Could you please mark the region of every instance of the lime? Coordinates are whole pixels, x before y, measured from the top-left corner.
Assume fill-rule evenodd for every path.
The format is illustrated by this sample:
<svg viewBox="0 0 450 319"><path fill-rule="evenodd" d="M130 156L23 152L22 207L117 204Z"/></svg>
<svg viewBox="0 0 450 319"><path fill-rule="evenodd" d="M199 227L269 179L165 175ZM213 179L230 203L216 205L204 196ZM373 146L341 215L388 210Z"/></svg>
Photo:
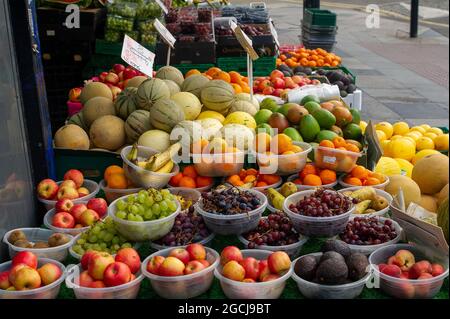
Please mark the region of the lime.
<svg viewBox="0 0 450 319"><path fill-rule="evenodd" d="M267 123L269 119L273 112L271 110L267 109L260 109L254 116L254 118L257 124Z"/></svg>

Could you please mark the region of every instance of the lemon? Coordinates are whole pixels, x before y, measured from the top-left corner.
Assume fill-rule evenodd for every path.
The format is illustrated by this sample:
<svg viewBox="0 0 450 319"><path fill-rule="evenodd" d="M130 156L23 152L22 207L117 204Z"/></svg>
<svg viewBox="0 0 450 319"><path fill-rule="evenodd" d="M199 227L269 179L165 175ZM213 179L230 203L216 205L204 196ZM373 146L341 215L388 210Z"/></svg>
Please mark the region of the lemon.
<svg viewBox="0 0 450 319"><path fill-rule="evenodd" d="M380 122L375 125L375 129L378 130L383 131L385 134L387 139L388 139L393 135L394 131L393 127L390 123L386 122Z"/></svg>
<svg viewBox="0 0 450 319"><path fill-rule="evenodd" d="M432 132L428 132L426 133L422 136L427 137L433 140L434 143L434 140L438 135Z"/></svg>
<svg viewBox="0 0 450 319"><path fill-rule="evenodd" d="M222 125L225 120L225 117L221 114L215 111L203 111L205 112L201 112L197 118L197 120L201 120L211 118L216 119L222 123Z"/></svg>
<svg viewBox="0 0 450 319"><path fill-rule="evenodd" d="M394 124L393 125L393 134L396 135L404 135L408 133L409 133L409 125L405 122L398 122Z"/></svg>
<svg viewBox="0 0 450 319"><path fill-rule="evenodd" d="M392 158L401 158L406 160L409 161L413 158L416 152L416 149L414 144L409 140L405 138L403 139L397 139L393 141L390 142L388 146L388 152Z"/></svg>
<svg viewBox="0 0 450 319"><path fill-rule="evenodd" d="M416 145L416 149L419 151L426 149L434 149L435 147L434 143L432 139L428 137L421 137L417 140Z"/></svg>
<svg viewBox="0 0 450 319"><path fill-rule="evenodd" d="M257 125L255 120L251 114L244 112L238 111L236 112L230 113L225 119L224 124L223 122L224 125L231 124L240 124L246 126L251 129L255 129Z"/></svg>
<svg viewBox="0 0 450 319"><path fill-rule="evenodd" d="M411 137L416 143L417 141L420 137L422 137L421 133L416 131L414 132L412 132L405 134L405 137Z"/></svg>
<svg viewBox="0 0 450 319"><path fill-rule="evenodd" d="M426 131L429 132L434 133L439 136L444 134L442 130L443 129L441 129L437 127L433 127L428 130Z"/></svg>
<svg viewBox="0 0 450 319"><path fill-rule="evenodd" d="M361 129L363 134L364 134L366 129L368 125L368 123L364 121L360 121L359 125Z"/></svg>
<svg viewBox="0 0 450 319"><path fill-rule="evenodd" d="M392 158L388 157L381 157L377 164L375 168L375 172L381 174L383 174L388 176L395 175L399 175L401 174L401 170L400 166L398 162Z"/></svg>
<svg viewBox="0 0 450 319"><path fill-rule="evenodd" d="M426 150L419 151L418 154L417 152L411 161L414 166L420 159L421 159L426 156L434 154L440 154L440 152L435 150L428 149Z"/></svg>
<svg viewBox="0 0 450 319"><path fill-rule="evenodd" d="M385 140L387 139L386 134L385 135L384 131L378 130L376 130L376 132L378 139L380 143Z"/></svg>
<svg viewBox="0 0 450 319"><path fill-rule="evenodd" d="M416 148L416 139L415 141L412 137L408 136L404 136L403 138L408 140L412 142Z"/></svg>
<svg viewBox="0 0 450 319"><path fill-rule="evenodd" d="M427 124L421 124L423 125L418 125L427 131L431 128L431 126Z"/></svg>
<svg viewBox="0 0 450 319"><path fill-rule="evenodd" d="M395 158L400 167L401 173L401 175L404 175L411 178L413 167L414 169L414 165L410 162L404 159L399 158Z"/></svg>
<svg viewBox="0 0 450 319"><path fill-rule="evenodd" d="M391 141L392 140L385 140L381 142L380 141L380 145L383 151L383 155L386 156L390 156L389 153L389 151L388 146Z"/></svg>
<svg viewBox="0 0 450 319"><path fill-rule="evenodd" d="M425 135L426 131L423 127L417 126L415 126L411 128L410 131L411 132L417 131L421 133L422 136L424 133Z"/></svg>
<svg viewBox="0 0 450 319"><path fill-rule="evenodd" d="M449 149L449 134L442 134L444 135L437 136L434 141L435 145L435 148L440 151L448 151Z"/></svg>

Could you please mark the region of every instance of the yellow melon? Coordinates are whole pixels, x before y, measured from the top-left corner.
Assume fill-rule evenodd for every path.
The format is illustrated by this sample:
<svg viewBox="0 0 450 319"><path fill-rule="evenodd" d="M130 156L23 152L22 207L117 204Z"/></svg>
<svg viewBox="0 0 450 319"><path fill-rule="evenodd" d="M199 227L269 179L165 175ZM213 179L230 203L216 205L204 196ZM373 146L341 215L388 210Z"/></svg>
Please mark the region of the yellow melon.
<svg viewBox="0 0 450 319"><path fill-rule="evenodd" d="M126 139L125 126L125 122L121 118L111 115L106 115L101 117L94 121L90 128L89 134L91 139L93 143L97 148L101 148L109 150L114 151L118 149L125 144Z"/></svg>
<svg viewBox="0 0 450 319"><path fill-rule="evenodd" d="M389 184L386 186L385 191L394 196L398 195L400 189L402 189L405 201L406 208L412 202L420 202L421 198L421 192L419 187L416 182L415 182L410 178L406 176L400 175L392 175L394 176L389 176L390 180Z"/></svg>
<svg viewBox="0 0 450 319"><path fill-rule="evenodd" d="M73 124L69 124L62 127L55 133L54 140L55 147L73 149L77 149L88 150L90 144L89 137L83 129L77 125Z"/></svg>
<svg viewBox="0 0 450 319"><path fill-rule="evenodd" d="M442 154L435 154L429 155L421 159L416 163L412 172L412 178L419 186L422 193L431 195L435 194L441 190L449 181L449 158Z"/></svg>
<svg viewBox="0 0 450 319"><path fill-rule="evenodd" d="M437 202L437 201L433 196L427 195L422 195L421 198L420 202L418 204L422 207L429 211L434 213L436 212L438 207Z"/></svg>
<svg viewBox="0 0 450 319"><path fill-rule="evenodd" d="M89 83L85 85L81 92L80 96L80 100L83 105L90 99L96 97L101 96L106 98L112 101L113 100L113 96L111 90L106 84L99 82L89 82Z"/></svg>

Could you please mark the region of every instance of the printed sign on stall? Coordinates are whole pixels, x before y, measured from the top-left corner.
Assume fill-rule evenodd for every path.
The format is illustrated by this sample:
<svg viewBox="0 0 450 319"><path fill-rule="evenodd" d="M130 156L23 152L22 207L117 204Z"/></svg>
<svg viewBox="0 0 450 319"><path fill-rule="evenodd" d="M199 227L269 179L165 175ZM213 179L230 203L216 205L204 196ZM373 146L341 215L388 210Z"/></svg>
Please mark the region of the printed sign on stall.
<svg viewBox="0 0 450 319"><path fill-rule="evenodd" d="M127 35L125 35L122 48L121 58L130 65L141 72L151 77L153 72L153 66L155 57L154 53L150 51Z"/></svg>

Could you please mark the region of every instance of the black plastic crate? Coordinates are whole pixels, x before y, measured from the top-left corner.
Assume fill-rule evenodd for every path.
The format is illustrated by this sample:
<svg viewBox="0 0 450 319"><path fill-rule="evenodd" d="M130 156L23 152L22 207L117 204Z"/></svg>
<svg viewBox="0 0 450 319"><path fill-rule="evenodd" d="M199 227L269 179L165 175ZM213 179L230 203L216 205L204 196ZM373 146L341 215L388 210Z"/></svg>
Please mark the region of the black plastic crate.
<svg viewBox="0 0 450 319"><path fill-rule="evenodd" d="M207 64L212 63L213 65L216 61L216 46L215 42L178 42L178 40L175 44L175 49L172 49L171 52L170 64ZM155 64L162 65L166 65L167 59L168 45L159 41L156 46L156 59Z"/></svg>
<svg viewBox="0 0 450 319"><path fill-rule="evenodd" d="M66 96L70 89L74 87L78 87L83 84L82 70L79 66L69 64L63 65L48 65L44 63L44 74L45 82L47 89L62 89L66 90Z"/></svg>
<svg viewBox="0 0 450 319"><path fill-rule="evenodd" d="M82 67L87 64L93 54L94 50L94 44L90 42L77 42L55 41L46 41L44 40L40 42L41 48L41 52L43 63L49 65L58 65L71 64L76 65Z"/></svg>
<svg viewBox="0 0 450 319"><path fill-rule="evenodd" d="M310 49L314 49L321 48L329 52L332 52L336 41L324 42L308 42L307 40L303 40L302 38L302 42L305 48Z"/></svg>
<svg viewBox="0 0 450 319"><path fill-rule="evenodd" d="M53 89L47 88L47 95L48 107L50 118L51 125L52 129L52 134L54 134L60 127L64 125L66 120L68 116L68 111L67 107L68 95L69 90L64 88L62 89Z"/></svg>

